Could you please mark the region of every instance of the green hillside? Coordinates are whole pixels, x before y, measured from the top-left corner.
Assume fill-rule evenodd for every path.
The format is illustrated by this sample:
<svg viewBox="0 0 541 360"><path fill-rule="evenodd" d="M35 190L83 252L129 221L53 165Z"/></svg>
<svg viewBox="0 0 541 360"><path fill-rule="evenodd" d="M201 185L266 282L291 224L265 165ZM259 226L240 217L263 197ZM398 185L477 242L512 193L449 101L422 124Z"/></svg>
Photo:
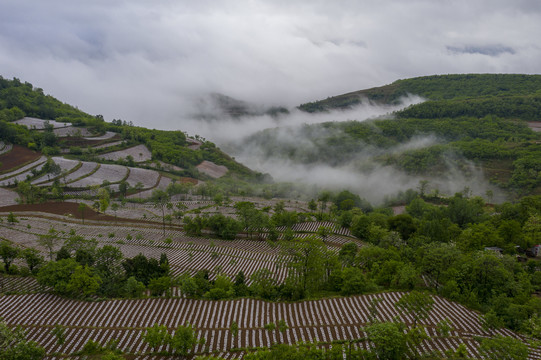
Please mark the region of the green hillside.
<svg viewBox="0 0 541 360"><path fill-rule="evenodd" d="M248 144L259 146L266 156L278 157L305 164L322 163L333 166L355 163L359 169L369 169L375 166L393 166L413 175L428 176L437 176L449 170L449 162L465 169L473 164L481 169L490 181L514 195L536 194L541 193L541 151L539 147L540 135L529 128L527 122L541 120L541 75L501 75L479 74L475 75L447 75L422 77L397 81L389 85L350 93L300 105L300 109L309 112L316 112L350 108L368 100L383 104L395 104L405 95L418 95L428 100L395 113L392 119L380 119L361 122L353 121L308 125L295 130L296 136L308 141L284 142L279 131L271 129L255 135L248 140ZM406 149L400 146L431 137L433 142L424 146Z"/></svg>
<svg viewBox="0 0 541 360"><path fill-rule="evenodd" d="M530 102L534 104L539 115L539 100L532 101L532 96L536 99L541 96L541 75L490 74L465 74L463 75L439 75L398 80L389 85L349 93L321 100L300 105L299 108L304 111L311 112L325 111L335 109L345 109L360 104L364 101L369 100L387 104L397 103L400 98L409 94L417 95L429 100L438 101L449 100L460 101L474 98L478 100L482 99L486 102L494 104L511 102L520 103L517 99L524 98L526 103Z"/></svg>
<svg viewBox="0 0 541 360"><path fill-rule="evenodd" d="M199 148L190 147L185 134L180 131L164 131L133 126L131 122L116 120L107 123L101 115L92 116L70 105L63 103L27 82L22 83L19 79L8 80L0 77L0 140L10 143L21 145L41 152L46 155L58 155L64 149L69 150L70 156L83 160L96 161L96 156L112 150L119 150L139 144L144 144L152 153L152 161L162 161L185 169L180 175L192 177L202 177L193 168L205 160L228 167L230 176L251 179L258 177L256 173L235 161L209 141L202 141ZM12 122L25 117L29 117L66 123L66 126L71 125L91 132L93 136L103 134L107 131L117 133L113 140L123 140L122 144L112 148L90 149L90 145L101 145L82 136L59 137L54 135L51 128L40 131L33 131Z"/></svg>

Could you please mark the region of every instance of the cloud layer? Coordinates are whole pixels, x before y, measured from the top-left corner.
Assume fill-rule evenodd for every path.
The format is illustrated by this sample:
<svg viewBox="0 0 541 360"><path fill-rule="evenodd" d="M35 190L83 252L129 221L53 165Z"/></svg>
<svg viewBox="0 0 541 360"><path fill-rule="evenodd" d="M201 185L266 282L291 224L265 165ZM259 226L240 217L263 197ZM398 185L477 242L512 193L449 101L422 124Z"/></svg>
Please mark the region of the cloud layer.
<svg viewBox="0 0 541 360"><path fill-rule="evenodd" d="M416 0L358 1L351 0L331 1L314 0L194 1L97 0L85 2L62 0L4 0L0 4L0 74L7 78L16 77L34 84L62 100L93 114L103 114L107 120L119 118L144 126L183 130L195 100L213 91L260 104L294 106L300 103L360 89L383 85L399 78L435 74L481 72L541 73L541 47L537 38L541 31L541 6L539 1L469 0L441 1Z"/></svg>

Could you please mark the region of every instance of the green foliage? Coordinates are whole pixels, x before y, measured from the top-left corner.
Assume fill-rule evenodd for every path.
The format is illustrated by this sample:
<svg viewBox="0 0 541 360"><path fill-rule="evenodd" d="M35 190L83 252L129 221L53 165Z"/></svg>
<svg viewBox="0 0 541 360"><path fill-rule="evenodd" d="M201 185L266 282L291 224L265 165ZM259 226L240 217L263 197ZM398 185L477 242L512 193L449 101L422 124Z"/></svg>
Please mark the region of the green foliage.
<svg viewBox="0 0 541 360"><path fill-rule="evenodd" d="M525 344L518 339L498 335L491 338L485 338L481 339L479 349L482 355L488 359L501 360L524 360L528 359L529 349Z"/></svg>
<svg viewBox="0 0 541 360"><path fill-rule="evenodd" d="M399 301L395 305L395 306L406 313L413 318L414 327L415 325L416 327L417 321L422 321L428 318L430 312L434 304L434 301L431 296L423 292L415 291L411 291L401 297Z"/></svg>
<svg viewBox="0 0 541 360"><path fill-rule="evenodd" d="M191 351L197 344L205 344L205 339L203 338L197 339L197 334L194 328L190 324L186 324L183 326L179 326L171 337L170 342L171 349L173 350L173 353L182 356L187 356Z"/></svg>
<svg viewBox="0 0 541 360"><path fill-rule="evenodd" d="M383 323L376 323L368 326L363 329L367 334L368 339L374 344L374 351L379 359L402 359L407 350L407 341L406 336L403 331L404 325L392 322L385 322Z"/></svg>
<svg viewBox="0 0 541 360"><path fill-rule="evenodd" d="M171 340L171 336L168 331L167 326L155 324L151 327L147 328L142 336L143 342L147 343L154 351L158 351L157 350L160 346L168 344Z"/></svg>
<svg viewBox="0 0 541 360"><path fill-rule="evenodd" d="M9 274L11 269L10 267L14 260L19 257L20 253L20 250L16 247L12 246L11 244L6 241L0 241L0 259L1 257L4 263L4 268L5 272Z"/></svg>
<svg viewBox="0 0 541 360"><path fill-rule="evenodd" d="M63 345L65 343L66 337L66 328L63 326L59 324L56 324L51 332L51 334L55 336L59 345Z"/></svg>
<svg viewBox="0 0 541 360"><path fill-rule="evenodd" d="M43 359L46 354L45 350L38 344L32 341L28 341L26 338L25 332L23 328L19 326L12 328L8 327L6 323L0 319L0 359L4 360L36 360Z"/></svg>
<svg viewBox="0 0 541 360"><path fill-rule="evenodd" d="M145 286L142 282L138 281L137 280L134 276L132 276L127 279L124 290L125 296L129 298L139 298L143 296L145 290Z"/></svg>

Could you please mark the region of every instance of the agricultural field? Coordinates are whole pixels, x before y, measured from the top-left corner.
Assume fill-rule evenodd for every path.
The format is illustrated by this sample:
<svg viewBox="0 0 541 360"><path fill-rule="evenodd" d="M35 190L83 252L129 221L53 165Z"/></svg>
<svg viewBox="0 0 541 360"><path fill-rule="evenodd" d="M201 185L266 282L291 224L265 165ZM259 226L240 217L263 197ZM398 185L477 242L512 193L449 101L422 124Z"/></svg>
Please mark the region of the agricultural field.
<svg viewBox="0 0 541 360"><path fill-rule="evenodd" d="M124 179L128 176L129 172L128 168L124 166L111 164L100 164L99 169L93 173L70 184L70 187L79 188L83 188L99 184L100 185L106 180L111 183L119 182Z"/></svg>
<svg viewBox="0 0 541 360"><path fill-rule="evenodd" d="M199 172L203 173L213 178L218 178L222 177L226 174L228 170L226 166L218 165L210 161L205 160L200 164L196 166Z"/></svg>
<svg viewBox="0 0 541 360"><path fill-rule="evenodd" d="M45 126L47 123L54 128L64 128L69 126L69 124L61 122L58 122L54 120L46 120L30 117L23 117L25 118L18 120L14 122L21 125L24 125L30 129L42 130L45 129Z"/></svg>
<svg viewBox="0 0 541 360"><path fill-rule="evenodd" d="M13 205L16 204L16 201L19 197L17 193L8 189L0 188L0 207L5 206Z"/></svg>
<svg viewBox="0 0 541 360"><path fill-rule="evenodd" d="M68 184L79 179L87 176L98 168L98 164L94 162L81 162L79 166L75 171L71 172L66 175L59 178L60 182L64 184ZM51 180L50 182L40 183L41 186L48 186L52 185Z"/></svg>
<svg viewBox="0 0 541 360"><path fill-rule="evenodd" d="M356 120L302 126L302 136L315 141L309 148L291 148L273 140L282 133L276 128L237 142L240 147L254 141L271 155L306 164L328 161L334 167L358 157L366 147L382 150L372 164L383 164L416 179L409 188L385 195L381 202L369 198L370 192L350 187L273 182L272 175L251 170L211 143L183 132L146 129L121 120L105 121L103 117L86 114L58 102L57 122L28 117L15 121L29 129L9 123L26 114L46 117L38 104L53 101L38 91L17 109L2 109L0 147L0 329L5 332L23 327L27 338L42 346L48 359L85 358L77 352L116 340L122 353L114 359L166 359L179 354L174 341L180 326L192 324L196 337L207 341L191 345L190 355L213 355L228 359L246 358L248 353L277 344L312 347L312 352L341 348L340 359L370 358L503 358L487 356L485 345L506 345L505 356L517 349L523 354L515 358L541 360L541 257L538 253L541 229L541 206L538 147L540 126L533 115L541 105L537 92L541 79L530 77L528 88L510 91L525 79L510 77L508 82L486 76L497 92L482 98L465 99L442 78L413 79L390 86L384 99L371 89L366 92L373 101L393 101L408 92L429 100L393 114L400 122L382 117L361 122ZM491 177L483 195L467 186L451 195L436 185L440 165L449 161L450 151L462 154L457 167L469 163ZM360 98L352 93L343 101L332 98L298 107L308 113L356 105ZM399 152L386 151L425 135L437 137L442 144ZM455 78L476 95L491 89L475 75ZM162 324L168 334L165 344L150 345L147 328ZM399 355L388 356L379 332L399 346ZM441 96L415 91L419 81L429 87L436 84ZM498 187L514 198L508 202L492 191ZM360 174L373 168L359 163L354 166ZM64 344L57 330L65 329ZM9 90L11 81L0 79Z"/></svg>
<svg viewBox="0 0 541 360"><path fill-rule="evenodd" d="M2 141L0 141L0 155L4 154L12 150L13 145L11 144L7 144Z"/></svg>
<svg viewBox="0 0 541 360"><path fill-rule="evenodd" d="M105 134L97 136L90 136L84 138L87 140L107 140L112 138L116 136L117 134L113 132L107 131Z"/></svg>
<svg viewBox="0 0 541 360"><path fill-rule="evenodd" d="M186 323L191 323L198 332L198 336L206 338L206 344L195 346L194 353L213 352L228 356L241 356L242 349L257 347L266 347L276 343L294 344L300 342L317 342L323 345L338 341L353 340L353 347L370 348L372 344L362 340L366 335L361 328L369 323L370 307L377 299L376 318L381 321L391 321L397 317L408 326L412 326L412 319L406 314L397 311L395 304L405 294L400 292L386 293L290 303L273 303L251 299L242 299L227 301L210 301L179 298L165 299L117 300L90 303L71 300L48 294L13 295L0 297L0 314L8 324L24 326L27 330L28 337L44 346L48 353L72 353L79 350L90 339L104 344L113 339L119 340L118 348L141 359L152 350L142 340L144 329L155 324L161 324L171 329ZM417 348L420 354L431 351L442 353L448 349L456 349L459 344L465 344L470 356L479 358L477 338L498 334L526 340L513 332L503 329L488 332L483 330L476 313L448 300L434 296L434 306L427 319L422 322L429 337ZM62 345L58 345L50 330L58 323L66 328L66 342ZM451 330L448 336L441 336L436 329L436 324L446 319L450 322ZM288 327L284 332L264 329L266 324L278 322L284 320ZM539 349L531 348L529 359L541 359L541 353ZM238 333L234 336L230 329L233 322L238 323Z"/></svg>
<svg viewBox="0 0 541 360"><path fill-rule="evenodd" d="M104 154L98 157L105 160L110 160L117 161L115 160L125 159L130 155L137 163L151 160L152 156L151 152L148 149L145 145L139 145L125 149Z"/></svg>
<svg viewBox="0 0 541 360"><path fill-rule="evenodd" d="M38 164L30 165L35 161L40 161L45 162L46 158L42 157L40 153L31 150L25 147L18 145L13 145L11 151L5 153L0 155L0 176L5 177L4 173L9 172L17 171L18 172L23 171L20 169L27 169L37 165Z"/></svg>
<svg viewBox="0 0 541 360"><path fill-rule="evenodd" d="M52 159L55 164L59 166L59 170L58 174L51 174L49 173L37 178L32 181L32 184L37 184L46 183L52 180L59 175L74 172L76 168L81 166L81 163L77 160L73 160L60 157L53 157Z"/></svg>
<svg viewBox="0 0 541 360"><path fill-rule="evenodd" d="M75 136L79 137L84 136L89 137L87 136L92 136L92 133L86 128L70 126L65 126L67 127L57 128L53 129L53 132L56 136L61 137Z"/></svg>

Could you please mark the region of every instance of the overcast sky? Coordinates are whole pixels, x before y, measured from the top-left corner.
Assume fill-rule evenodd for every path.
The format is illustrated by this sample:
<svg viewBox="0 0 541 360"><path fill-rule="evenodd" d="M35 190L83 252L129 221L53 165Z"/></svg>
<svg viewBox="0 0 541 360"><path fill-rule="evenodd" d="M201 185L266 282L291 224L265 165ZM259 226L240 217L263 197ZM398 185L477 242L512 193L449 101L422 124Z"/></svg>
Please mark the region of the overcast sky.
<svg viewBox="0 0 541 360"><path fill-rule="evenodd" d="M118 118L151 127L180 129L193 101L210 92L218 92L252 102L293 106L309 101L347 92L386 84L400 78L436 74L480 72L485 73L541 73L541 0L377 0L371 1L267 0L178 0L174 1L126 0L0 0L0 74L6 78L16 77L42 88L48 93L91 114L103 114L108 121Z"/></svg>

